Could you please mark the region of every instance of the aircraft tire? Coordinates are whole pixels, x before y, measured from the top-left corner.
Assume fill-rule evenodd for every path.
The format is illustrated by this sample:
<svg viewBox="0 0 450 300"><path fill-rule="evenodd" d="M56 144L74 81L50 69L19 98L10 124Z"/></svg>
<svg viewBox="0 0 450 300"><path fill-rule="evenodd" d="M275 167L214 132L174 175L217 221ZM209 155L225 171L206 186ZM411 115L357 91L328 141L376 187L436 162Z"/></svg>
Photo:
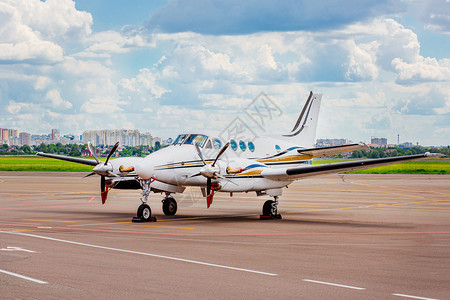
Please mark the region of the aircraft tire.
<svg viewBox="0 0 450 300"><path fill-rule="evenodd" d="M173 198L167 198L163 200L163 203L162 208L165 215L172 216L176 214L177 210L177 203L175 199Z"/></svg>
<svg viewBox="0 0 450 300"><path fill-rule="evenodd" d="M142 204L138 207L137 214L138 218L139 218L144 221L148 221L152 218L151 214L151 210L149 206L146 204Z"/></svg>
<svg viewBox="0 0 450 300"><path fill-rule="evenodd" d="M272 213L272 204L275 202L272 200L267 200L264 204L263 206L262 213L264 216L270 216L274 215Z"/></svg>

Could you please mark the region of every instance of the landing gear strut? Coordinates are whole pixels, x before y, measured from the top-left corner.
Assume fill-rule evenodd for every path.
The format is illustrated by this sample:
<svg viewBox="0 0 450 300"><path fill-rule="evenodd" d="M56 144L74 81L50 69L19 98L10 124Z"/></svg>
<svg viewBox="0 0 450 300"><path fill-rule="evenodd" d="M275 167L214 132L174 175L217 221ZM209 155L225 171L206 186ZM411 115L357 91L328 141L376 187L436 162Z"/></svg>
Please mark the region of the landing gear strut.
<svg viewBox="0 0 450 300"><path fill-rule="evenodd" d="M162 208L165 215L172 216L176 214L177 210L177 203L175 199L171 197L169 193L166 193L166 197L162 200Z"/></svg>
<svg viewBox="0 0 450 300"><path fill-rule="evenodd" d="M132 222L156 222L156 217L151 216L151 211L150 207L146 203L151 190L150 185L154 180L150 179L149 180L139 179L139 182L142 188L141 200L142 204L138 207L137 213L137 217L133 217Z"/></svg>
<svg viewBox="0 0 450 300"><path fill-rule="evenodd" d="M281 219L281 215L277 213L278 197L279 196L274 196L274 200L269 200L264 203L262 211L262 215L260 215L260 219Z"/></svg>

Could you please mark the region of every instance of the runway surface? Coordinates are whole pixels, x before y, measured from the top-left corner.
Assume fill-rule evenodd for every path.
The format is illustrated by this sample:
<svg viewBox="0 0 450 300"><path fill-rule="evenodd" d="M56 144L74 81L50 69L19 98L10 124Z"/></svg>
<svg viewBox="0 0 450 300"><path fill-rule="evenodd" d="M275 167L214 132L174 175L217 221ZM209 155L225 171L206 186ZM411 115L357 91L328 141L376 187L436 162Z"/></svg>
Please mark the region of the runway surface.
<svg viewBox="0 0 450 300"><path fill-rule="evenodd" d="M210 209L206 209L206 203L199 190L190 189L175 197L179 204L177 216L164 217L161 206L162 194L151 194L149 203L158 219L155 223L131 223L139 203L139 191L111 191L107 203L102 206L99 192L100 178L93 176L83 179L84 173L58 173L0 172L0 294L2 299L113 298L165 299L170 298L261 298L272 297L306 299L450 299L450 175L336 175L313 178L293 183L281 196L279 209L283 220L258 220L262 205L269 197L256 197L255 193L229 195L224 193L217 194Z"/></svg>

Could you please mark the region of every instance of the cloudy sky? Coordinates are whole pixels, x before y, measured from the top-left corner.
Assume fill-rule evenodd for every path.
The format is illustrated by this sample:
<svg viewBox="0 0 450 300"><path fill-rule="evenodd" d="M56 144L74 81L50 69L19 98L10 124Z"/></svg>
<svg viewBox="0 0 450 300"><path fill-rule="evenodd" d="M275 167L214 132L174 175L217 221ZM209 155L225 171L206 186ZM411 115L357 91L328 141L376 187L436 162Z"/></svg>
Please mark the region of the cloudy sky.
<svg viewBox="0 0 450 300"><path fill-rule="evenodd" d="M223 129L237 116L246 117L241 113L261 91L267 94L284 112L271 124L270 133L290 131L310 90L324 94L317 138L347 138L354 141L370 142L370 136L387 137L390 144L396 142L398 133L401 140L426 145L449 145L450 138L450 0L378 0L309 1L305 0L247 0L212 1L208 0L134 0L130 1L112 0L0 0L0 127L35 133L48 133L56 127L63 133L81 134L85 130L108 129L137 129L167 138L187 129Z"/></svg>

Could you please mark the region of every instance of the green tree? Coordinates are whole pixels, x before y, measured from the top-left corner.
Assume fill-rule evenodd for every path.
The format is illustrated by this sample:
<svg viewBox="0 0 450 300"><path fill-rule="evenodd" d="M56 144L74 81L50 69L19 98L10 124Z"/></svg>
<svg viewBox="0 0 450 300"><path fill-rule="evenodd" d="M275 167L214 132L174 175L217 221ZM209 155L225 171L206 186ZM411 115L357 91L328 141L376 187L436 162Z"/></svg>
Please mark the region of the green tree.
<svg viewBox="0 0 450 300"><path fill-rule="evenodd" d="M20 150L24 152L26 154L31 154L32 152L32 150L30 146L28 145L22 145L24 146L20 147Z"/></svg>

